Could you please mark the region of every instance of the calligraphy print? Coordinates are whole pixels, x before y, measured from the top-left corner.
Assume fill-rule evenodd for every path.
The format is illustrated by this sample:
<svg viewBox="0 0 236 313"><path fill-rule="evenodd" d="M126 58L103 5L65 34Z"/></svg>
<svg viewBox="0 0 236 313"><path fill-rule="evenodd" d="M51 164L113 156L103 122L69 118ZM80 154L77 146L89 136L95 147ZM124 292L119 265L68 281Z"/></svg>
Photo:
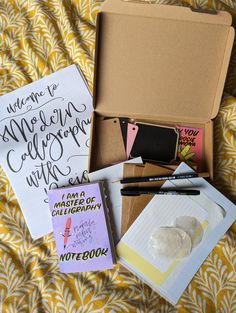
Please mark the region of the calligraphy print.
<svg viewBox="0 0 236 313"><path fill-rule="evenodd" d="M92 107L92 98L82 75L74 64L68 67L10 93L0 97L0 161L10 180L17 197L32 237L35 239L47 234L53 230L48 205L47 191L60 187L74 185L88 181L87 168Z"/></svg>

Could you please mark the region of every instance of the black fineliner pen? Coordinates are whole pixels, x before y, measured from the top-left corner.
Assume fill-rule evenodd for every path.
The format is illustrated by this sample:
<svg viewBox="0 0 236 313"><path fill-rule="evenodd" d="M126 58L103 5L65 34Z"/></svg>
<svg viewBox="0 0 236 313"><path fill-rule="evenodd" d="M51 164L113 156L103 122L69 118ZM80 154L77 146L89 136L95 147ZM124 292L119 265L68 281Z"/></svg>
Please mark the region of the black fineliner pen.
<svg viewBox="0 0 236 313"><path fill-rule="evenodd" d="M152 188L148 188L142 187L144 188L139 188L133 187L135 188L129 187L131 188L125 188L121 189L121 195L124 196L137 196L150 194L155 195L186 195L191 196L200 195L200 191L199 190L195 190L187 189L188 190L182 189L168 189Z"/></svg>
<svg viewBox="0 0 236 313"><path fill-rule="evenodd" d="M200 174L194 173L191 173L187 174L179 174L167 176L159 176L141 177L136 177L124 178L120 180L120 183L123 184L133 183L144 182L151 182L160 181L171 180L184 179L188 179L200 177L205 177L210 176L206 174L208 173L198 173Z"/></svg>

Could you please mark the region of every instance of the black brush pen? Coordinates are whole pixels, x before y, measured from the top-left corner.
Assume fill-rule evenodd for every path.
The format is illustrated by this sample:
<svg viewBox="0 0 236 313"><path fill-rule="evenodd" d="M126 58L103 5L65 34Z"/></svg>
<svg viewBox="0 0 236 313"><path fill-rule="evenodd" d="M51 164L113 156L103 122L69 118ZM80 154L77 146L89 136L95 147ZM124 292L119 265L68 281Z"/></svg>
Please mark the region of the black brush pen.
<svg viewBox="0 0 236 313"><path fill-rule="evenodd" d="M135 183L144 182L152 182L169 180L188 179L200 177L207 177L210 175L207 173L190 173L188 174L179 174L167 176L168 175L162 176L156 176L140 177L136 177L124 178L120 180L120 183L123 184Z"/></svg>
<svg viewBox="0 0 236 313"><path fill-rule="evenodd" d="M199 190L185 189L168 189L152 188L148 188L142 187L144 188L132 187L127 187L129 188L125 188L121 189L121 195L124 196L137 196L150 194L153 195L184 195L191 196L200 195L200 191Z"/></svg>

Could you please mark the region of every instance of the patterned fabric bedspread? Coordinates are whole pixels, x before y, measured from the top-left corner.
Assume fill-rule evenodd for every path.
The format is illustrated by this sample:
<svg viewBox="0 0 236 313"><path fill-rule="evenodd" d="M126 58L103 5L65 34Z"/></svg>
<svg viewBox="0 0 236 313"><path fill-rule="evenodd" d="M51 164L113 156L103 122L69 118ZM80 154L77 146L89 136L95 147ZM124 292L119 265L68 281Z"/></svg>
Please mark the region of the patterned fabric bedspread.
<svg viewBox="0 0 236 313"><path fill-rule="evenodd" d="M34 313L38 312L57 313L72 313L87 312L91 313L114 312L212 312L229 313L236 312L236 225L232 226L206 260L183 295L177 306L173 307L140 281L133 275L120 272L117 265L114 270L98 273L73 274L65 275L59 272L54 240L52 234L32 242L20 209L5 173L0 168L0 313ZM89 0L0 0L0 95L4 94L60 69L72 63L78 64L87 78L90 87L92 90L94 62L94 48L96 16L101 4ZM215 121L215 183L231 200L236 201L236 97L236 75L236 54L234 49L224 96L219 114ZM185 0L178 2L174 0L159 0L165 3L207 8L214 8L236 12L236 2L231 0Z"/></svg>

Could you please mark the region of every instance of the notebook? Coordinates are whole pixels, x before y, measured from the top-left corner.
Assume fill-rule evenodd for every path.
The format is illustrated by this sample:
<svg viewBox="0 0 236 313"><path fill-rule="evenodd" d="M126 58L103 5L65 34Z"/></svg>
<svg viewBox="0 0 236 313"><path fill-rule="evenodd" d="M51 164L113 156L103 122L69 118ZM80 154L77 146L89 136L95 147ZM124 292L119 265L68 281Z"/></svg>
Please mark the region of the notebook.
<svg viewBox="0 0 236 313"><path fill-rule="evenodd" d="M174 305L176 304L187 286L207 256L234 221L236 217L236 206L202 178L196 178L194 179L186 179L166 182L163 187L189 188L200 189L201 193L199 196L154 196L147 206L141 213L121 239L117 246L117 252L120 263L139 277L167 300ZM173 226L174 219L178 216L194 216L201 224L204 230L204 234L201 242L195 247L194 247L189 255L182 259L173 259L153 258L148 249L148 240L153 232L161 226ZM182 163L173 174L178 174L189 173L193 171L190 167Z"/></svg>
<svg viewBox="0 0 236 313"><path fill-rule="evenodd" d="M160 227L166 226L168 227L173 226L173 223L177 217L184 216L192 216L198 219L205 228L208 223L208 215L206 210L196 203L189 197L183 196L173 196L167 195L165 196L155 196L125 234L118 246L118 254L131 269L138 270L146 276L147 280L159 287L162 285L171 273L179 264L178 259L174 260L159 258L155 259L149 254L148 247L148 241L153 232Z"/></svg>
<svg viewBox="0 0 236 313"><path fill-rule="evenodd" d="M74 187L57 189L48 192L50 211L51 214L59 262L60 272L67 273L92 271L112 269L115 262L115 258L114 247L110 225L108 210L106 204L103 183L98 181L97 183L82 184Z"/></svg>

